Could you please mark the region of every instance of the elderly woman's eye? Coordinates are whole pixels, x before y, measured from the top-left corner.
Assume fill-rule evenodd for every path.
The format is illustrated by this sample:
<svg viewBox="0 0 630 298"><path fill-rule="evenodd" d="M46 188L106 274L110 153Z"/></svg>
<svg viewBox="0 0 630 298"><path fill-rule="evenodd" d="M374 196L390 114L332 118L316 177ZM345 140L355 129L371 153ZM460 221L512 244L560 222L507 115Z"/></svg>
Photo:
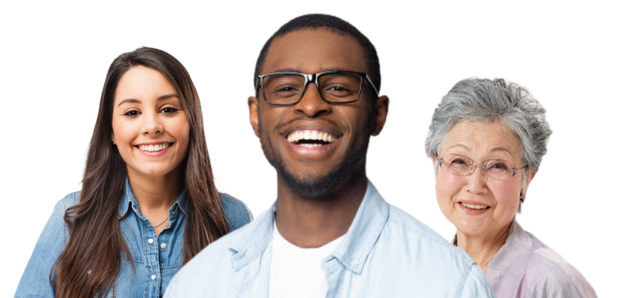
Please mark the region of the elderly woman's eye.
<svg viewBox="0 0 630 298"><path fill-rule="evenodd" d="M494 161L490 163L489 163L488 167L489 169L498 170L508 170L509 168L505 162L501 161Z"/></svg>
<svg viewBox="0 0 630 298"><path fill-rule="evenodd" d="M456 158L452 160L451 159L450 164L457 165L466 165L468 164L464 159L460 158Z"/></svg>

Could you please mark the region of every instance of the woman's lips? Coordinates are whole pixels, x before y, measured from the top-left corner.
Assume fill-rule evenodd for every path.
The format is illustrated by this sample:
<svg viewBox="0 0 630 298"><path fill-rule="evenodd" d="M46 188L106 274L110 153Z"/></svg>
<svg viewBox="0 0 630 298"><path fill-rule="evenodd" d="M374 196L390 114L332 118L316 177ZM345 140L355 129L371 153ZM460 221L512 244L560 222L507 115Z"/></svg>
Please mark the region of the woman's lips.
<svg viewBox="0 0 630 298"><path fill-rule="evenodd" d="M463 201L456 202L460 208L460 210L466 214L471 215L478 215L483 214L489 211L492 208L489 206L479 202Z"/></svg>
<svg viewBox="0 0 630 298"><path fill-rule="evenodd" d="M154 157L160 156L166 153L168 150L173 144L173 143L166 142L164 143L142 144L137 145L133 146L138 149L142 154L147 156Z"/></svg>

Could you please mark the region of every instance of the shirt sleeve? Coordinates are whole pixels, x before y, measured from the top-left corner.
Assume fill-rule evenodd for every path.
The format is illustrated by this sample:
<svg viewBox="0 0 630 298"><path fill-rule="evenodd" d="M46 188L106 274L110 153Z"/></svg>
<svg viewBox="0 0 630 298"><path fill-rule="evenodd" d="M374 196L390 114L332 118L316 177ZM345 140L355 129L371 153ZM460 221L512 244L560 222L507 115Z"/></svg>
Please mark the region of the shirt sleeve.
<svg viewBox="0 0 630 298"><path fill-rule="evenodd" d="M486 279L483 273L477 264L473 264L464 284L461 297L472 298L480 298L484 297L493 298L495 297L490 285Z"/></svg>
<svg viewBox="0 0 630 298"><path fill-rule="evenodd" d="M68 235L67 227L63 218L66 210L71 205L68 205L73 194L70 194L56 204L53 213L47 222L38 240L20 281L14 297L54 297L54 292L50 282L50 276L51 268L63 249Z"/></svg>
<svg viewBox="0 0 630 298"><path fill-rule="evenodd" d="M564 271L558 270L559 266L554 268L550 268L547 272L541 272L535 282L527 285L527 295L534 298L562 298L566 297L579 298L597 298L595 291L581 274L567 263L566 265L569 270Z"/></svg>

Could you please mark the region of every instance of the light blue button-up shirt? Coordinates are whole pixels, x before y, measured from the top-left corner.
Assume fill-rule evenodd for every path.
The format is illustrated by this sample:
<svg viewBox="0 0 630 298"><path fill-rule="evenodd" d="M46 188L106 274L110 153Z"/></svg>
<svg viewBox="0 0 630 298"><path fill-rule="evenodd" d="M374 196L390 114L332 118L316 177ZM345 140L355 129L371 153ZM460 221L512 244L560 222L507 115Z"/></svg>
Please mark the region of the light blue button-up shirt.
<svg viewBox="0 0 630 298"><path fill-rule="evenodd" d="M322 262L328 285L327 297L433 297L495 297L481 270L464 251L450 244L426 226L397 208L386 203L372 184L369 183L360 207L345 237L336 249ZM271 253L275 208L271 208L250 224L220 239L207 247L178 272L167 289L166 297L192 298L197 297L268 297Z"/></svg>
<svg viewBox="0 0 630 298"><path fill-rule="evenodd" d="M127 181L125 191L119 203L119 227L129 249L133 260L128 260L123 253L120 268L120 272L116 280L116 297L161 297L170 281L178 270L182 267L184 236L187 214L187 208L184 198L184 191L169 210L169 218L170 224L157 236L150 221L141 212L136 198ZM54 297L54 292L49 281L49 275L53 264L60 254L67 242L68 230L63 218L65 210L79 202L80 193L76 192L68 195L58 202L39 239L20 281L14 297ZM236 229L251 221L251 216L246 206L238 200L226 194L220 194L221 203L230 230ZM103 240L95 236L92 241L108 245ZM111 297L113 293L108 293L107 297Z"/></svg>

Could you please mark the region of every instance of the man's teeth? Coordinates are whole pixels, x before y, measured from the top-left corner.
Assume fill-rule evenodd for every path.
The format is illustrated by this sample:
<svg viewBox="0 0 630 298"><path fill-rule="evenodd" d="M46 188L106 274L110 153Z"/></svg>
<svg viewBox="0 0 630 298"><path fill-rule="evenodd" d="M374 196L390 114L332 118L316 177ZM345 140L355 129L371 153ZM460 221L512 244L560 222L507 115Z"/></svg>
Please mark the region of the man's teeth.
<svg viewBox="0 0 630 298"><path fill-rule="evenodd" d="M313 130L302 130L298 131L291 132L287 137L288 141L294 144L305 140L309 143L303 143L299 145L310 147L323 145L320 143L332 143L337 139L332 135L325 132ZM308 142L308 141L315 141L317 142Z"/></svg>
<svg viewBox="0 0 630 298"><path fill-rule="evenodd" d="M471 209L479 210L483 210L489 208L489 206L483 205L477 205L464 203L460 203L465 207Z"/></svg>
<svg viewBox="0 0 630 298"><path fill-rule="evenodd" d="M157 152L165 149L169 147L170 145L170 143L161 143L163 144L147 145L140 145L138 146L141 150L149 152Z"/></svg>

